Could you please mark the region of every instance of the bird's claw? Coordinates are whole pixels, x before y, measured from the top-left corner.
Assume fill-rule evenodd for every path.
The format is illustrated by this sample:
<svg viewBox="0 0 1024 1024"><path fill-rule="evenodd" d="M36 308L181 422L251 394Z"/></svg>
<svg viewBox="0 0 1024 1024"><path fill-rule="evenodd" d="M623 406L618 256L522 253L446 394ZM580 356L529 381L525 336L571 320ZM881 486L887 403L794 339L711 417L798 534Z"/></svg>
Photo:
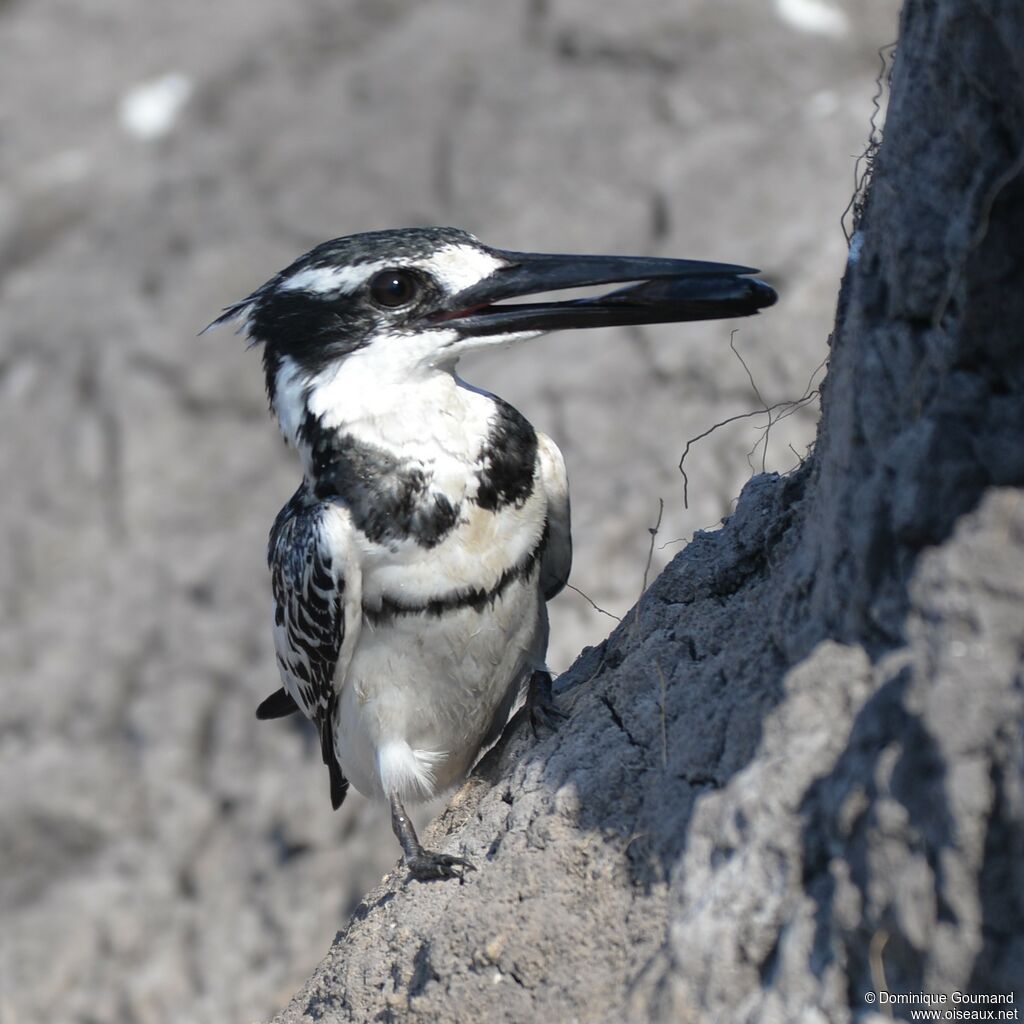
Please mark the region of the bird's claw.
<svg viewBox="0 0 1024 1024"><path fill-rule="evenodd" d="M531 706L529 710L530 726L536 740L539 738L539 729L543 727L552 732L557 732L561 725L569 716L555 705L553 701L549 704Z"/></svg>
<svg viewBox="0 0 1024 1024"><path fill-rule="evenodd" d="M405 863L412 877L419 881L458 878L461 882L467 872L476 870L475 866L465 858L425 850L421 850L417 855L406 858Z"/></svg>
<svg viewBox="0 0 1024 1024"><path fill-rule="evenodd" d="M535 671L531 679L528 700L528 712L532 732L537 740L539 727L543 727L555 733L569 716L556 705L552 690L552 679L550 673L543 671Z"/></svg>

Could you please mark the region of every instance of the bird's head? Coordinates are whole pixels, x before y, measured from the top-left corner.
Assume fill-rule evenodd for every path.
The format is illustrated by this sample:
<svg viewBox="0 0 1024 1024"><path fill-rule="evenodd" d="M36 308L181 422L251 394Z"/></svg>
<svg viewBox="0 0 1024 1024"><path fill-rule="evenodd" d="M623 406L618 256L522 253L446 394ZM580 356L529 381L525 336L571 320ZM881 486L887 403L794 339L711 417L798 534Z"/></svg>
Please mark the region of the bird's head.
<svg viewBox="0 0 1024 1024"><path fill-rule="evenodd" d="M490 248L468 233L454 228L413 228L358 234L325 242L305 254L243 300L227 308L211 326L237 319L253 344L263 344L268 387L272 400L277 372L285 360L309 380L357 354L372 359L375 370L396 380L430 369L452 369L459 358L469 352L532 337L552 330L746 316L776 301L772 288L750 277L752 268L679 259L522 253ZM622 282L638 282L601 297L560 301L508 303L504 300L558 290Z"/></svg>

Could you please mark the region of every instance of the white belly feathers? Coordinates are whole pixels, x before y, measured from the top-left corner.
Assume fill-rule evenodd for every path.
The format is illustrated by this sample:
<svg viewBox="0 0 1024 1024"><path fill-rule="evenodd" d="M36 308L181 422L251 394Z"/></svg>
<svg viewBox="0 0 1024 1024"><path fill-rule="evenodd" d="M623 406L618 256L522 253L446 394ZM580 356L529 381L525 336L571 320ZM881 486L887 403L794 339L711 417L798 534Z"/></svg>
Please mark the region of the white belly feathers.
<svg viewBox="0 0 1024 1024"><path fill-rule="evenodd" d="M357 789L370 797L397 793L402 800L425 800L455 783L469 770L482 746L496 739L534 669L542 666L547 637L546 609L537 586L538 565L526 577L511 584L480 612L470 605L435 616L428 612L398 615L375 625L365 619L342 692L336 722L335 745L343 771Z"/></svg>

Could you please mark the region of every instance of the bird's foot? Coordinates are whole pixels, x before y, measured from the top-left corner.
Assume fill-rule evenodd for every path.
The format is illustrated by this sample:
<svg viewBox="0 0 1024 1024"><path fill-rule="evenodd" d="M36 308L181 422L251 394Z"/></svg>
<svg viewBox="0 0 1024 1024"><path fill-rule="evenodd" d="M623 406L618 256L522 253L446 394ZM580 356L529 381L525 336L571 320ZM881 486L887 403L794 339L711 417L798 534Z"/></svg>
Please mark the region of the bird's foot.
<svg viewBox="0 0 1024 1024"><path fill-rule="evenodd" d="M392 794L390 798L393 830L403 850L405 864L412 878L421 881L458 878L461 884L468 871L477 870L471 862L462 857L425 850L420 844L413 825L397 795Z"/></svg>
<svg viewBox="0 0 1024 1024"><path fill-rule="evenodd" d="M467 872L476 870L475 866L467 859L457 856L430 851L420 848L419 852L404 858L404 862L412 877L419 881L458 878L461 882Z"/></svg>
<svg viewBox="0 0 1024 1024"><path fill-rule="evenodd" d="M555 702L552 690L552 675L545 670L536 670L530 680L527 702L531 728L536 739L538 735L538 729L542 726L553 732L557 731L563 721L568 718L568 714L560 709Z"/></svg>

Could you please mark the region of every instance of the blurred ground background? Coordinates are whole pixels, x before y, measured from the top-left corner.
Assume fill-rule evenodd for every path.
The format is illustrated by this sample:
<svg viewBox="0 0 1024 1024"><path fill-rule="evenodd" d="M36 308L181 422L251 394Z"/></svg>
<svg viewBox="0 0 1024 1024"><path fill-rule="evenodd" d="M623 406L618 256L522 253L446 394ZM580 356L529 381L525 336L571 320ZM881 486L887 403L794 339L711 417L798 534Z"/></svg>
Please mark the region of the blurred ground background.
<svg viewBox="0 0 1024 1024"><path fill-rule="evenodd" d="M465 377L508 398L563 447L574 491L575 583L607 610L622 615L639 592L659 497L666 500L654 570L697 528L714 526L760 459L760 421L744 421L704 439L688 457L690 511L684 511L678 461L688 438L762 403L729 345L731 329L765 403L799 397L824 357L846 245L838 219L853 189L854 161L866 144L880 47L896 38L896 0L428 0L182 1L172 5L114 0L8 0L0 4L0 602L0 1022L237 1022L273 1015L309 973L361 895L398 857L384 812L355 798L331 815L325 773L302 724L257 725L252 710L277 685L268 626L269 589L263 561L266 531L299 477L267 414L258 357L227 331L196 337L204 323L320 239L355 231L419 223L457 224L504 248L680 255L760 265L783 295L778 308L751 321L554 336L462 367ZM553 606L552 666L561 669L613 624L570 591ZM787 470L813 437L814 403L772 428L766 467Z"/></svg>

